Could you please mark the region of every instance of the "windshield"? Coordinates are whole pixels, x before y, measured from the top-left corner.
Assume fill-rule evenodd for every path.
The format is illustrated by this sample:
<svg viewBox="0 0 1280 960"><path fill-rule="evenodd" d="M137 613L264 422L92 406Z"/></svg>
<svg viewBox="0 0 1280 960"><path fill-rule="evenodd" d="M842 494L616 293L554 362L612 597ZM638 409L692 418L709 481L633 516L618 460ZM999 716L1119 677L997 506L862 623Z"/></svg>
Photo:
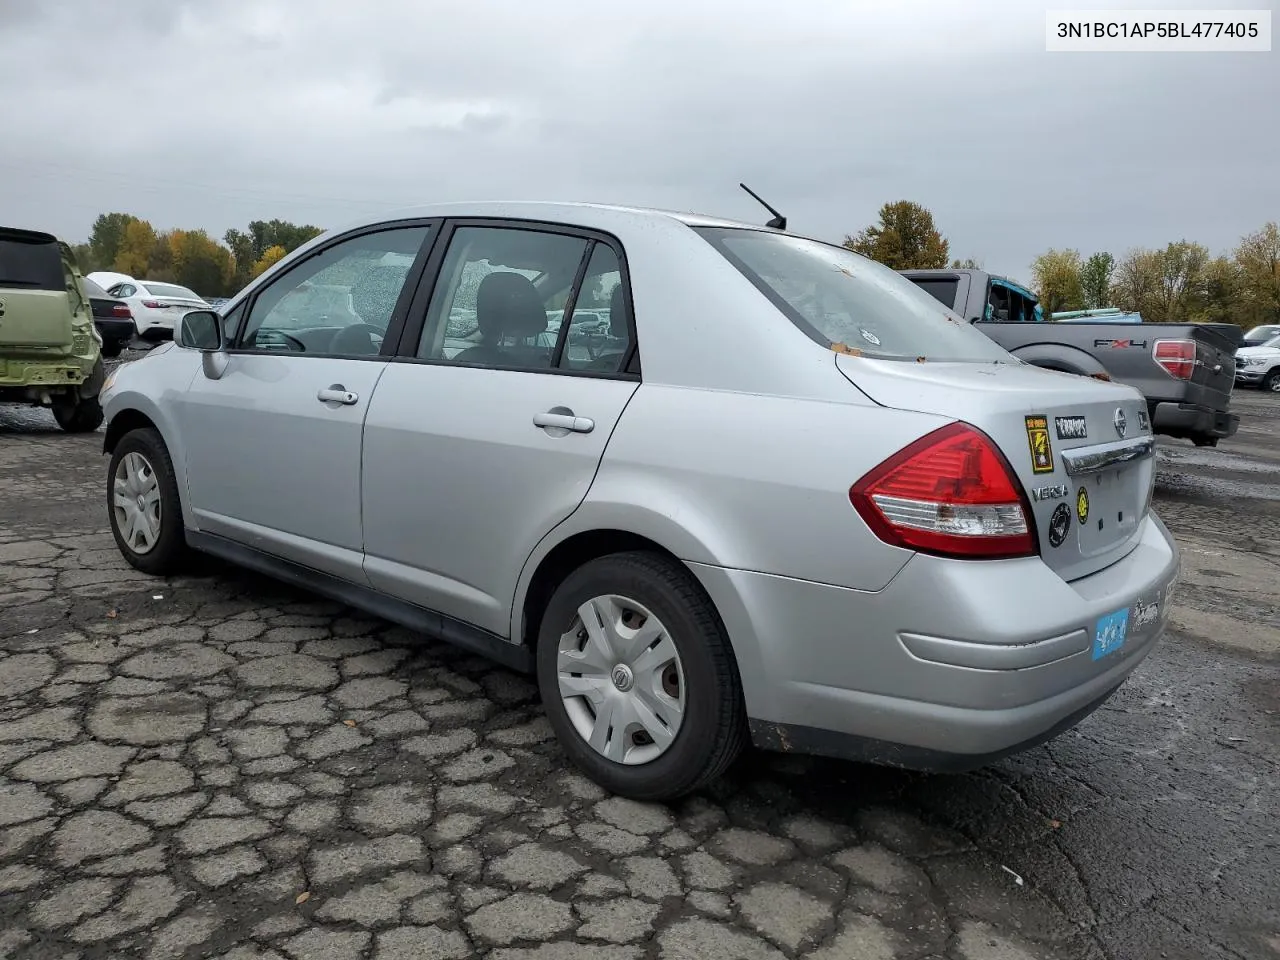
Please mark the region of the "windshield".
<svg viewBox="0 0 1280 960"><path fill-rule="evenodd" d="M196 293L180 285L163 283L148 282L141 285L148 291L157 296L192 299L197 300L201 299Z"/></svg>
<svg viewBox="0 0 1280 960"><path fill-rule="evenodd" d="M1257 326L1244 335L1246 339L1257 339L1272 340L1272 338L1280 337L1280 326L1273 325ZM1267 343L1268 347L1274 343Z"/></svg>
<svg viewBox="0 0 1280 960"><path fill-rule="evenodd" d="M893 270L843 248L799 237L743 228L695 228L808 336L825 346L843 344L866 355L884 359L997 362L1013 362L1009 354L929 294Z"/></svg>
<svg viewBox="0 0 1280 960"><path fill-rule="evenodd" d="M1260 346L1270 348L1276 348L1280 349L1280 332L1278 334L1263 342Z"/></svg>

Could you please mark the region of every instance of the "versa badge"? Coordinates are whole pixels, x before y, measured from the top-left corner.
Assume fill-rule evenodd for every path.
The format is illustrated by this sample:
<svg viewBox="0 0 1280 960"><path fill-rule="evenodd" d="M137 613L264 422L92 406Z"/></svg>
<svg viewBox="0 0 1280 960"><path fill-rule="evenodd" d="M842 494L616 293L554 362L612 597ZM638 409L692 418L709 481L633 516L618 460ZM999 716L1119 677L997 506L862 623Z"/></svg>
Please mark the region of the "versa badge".
<svg viewBox="0 0 1280 960"><path fill-rule="evenodd" d="M1041 415L1024 417L1031 456L1033 472L1037 474L1044 473L1053 473L1054 467L1047 417Z"/></svg>

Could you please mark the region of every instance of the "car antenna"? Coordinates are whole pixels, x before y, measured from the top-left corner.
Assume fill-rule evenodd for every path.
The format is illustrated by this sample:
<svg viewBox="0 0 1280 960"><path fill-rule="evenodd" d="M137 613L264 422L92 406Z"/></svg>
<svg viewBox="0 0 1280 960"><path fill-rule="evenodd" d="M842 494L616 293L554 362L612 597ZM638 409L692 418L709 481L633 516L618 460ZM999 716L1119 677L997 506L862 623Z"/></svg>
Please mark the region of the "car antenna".
<svg viewBox="0 0 1280 960"><path fill-rule="evenodd" d="M745 184L740 182L740 187L772 214L773 218L768 221L766 225L771 228L785 231L787 228L787 222L786 217L781 214Z"/></svg>

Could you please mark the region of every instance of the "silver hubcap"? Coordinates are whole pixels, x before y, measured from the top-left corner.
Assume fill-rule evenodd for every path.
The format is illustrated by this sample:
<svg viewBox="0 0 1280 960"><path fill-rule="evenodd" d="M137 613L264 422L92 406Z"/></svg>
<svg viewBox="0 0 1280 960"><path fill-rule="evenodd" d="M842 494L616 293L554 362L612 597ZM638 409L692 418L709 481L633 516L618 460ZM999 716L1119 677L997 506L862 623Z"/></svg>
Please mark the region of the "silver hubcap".
<svg viewBox="0 0 1280 960"><path fill-rule="evenodd" d="M1272 392L1280 392L1280 377L1273 377L1270 381L1270 388Z"/></svg>
<svg viewBox="0 0 1280 960"><path fill-rule="evenodd" d="M134 553L145 554L154 547L159 537L161 518L161 497L157 475L148 460L139 452L130 452L120 459L113 480L113 509L116 525L124 542Z"/></svg>
<svg viewBox="0 0 1280 960"><path fill-rule="evenodd" d="M577 732L597 753L618 764L637 765L652 761L666 752L678 733L685 713L686 693L680 657L666 629L652 613L636 602L614 594L593 598L580 606L569 630L559 638L557 672L559 691L569 718Z"/></svg>

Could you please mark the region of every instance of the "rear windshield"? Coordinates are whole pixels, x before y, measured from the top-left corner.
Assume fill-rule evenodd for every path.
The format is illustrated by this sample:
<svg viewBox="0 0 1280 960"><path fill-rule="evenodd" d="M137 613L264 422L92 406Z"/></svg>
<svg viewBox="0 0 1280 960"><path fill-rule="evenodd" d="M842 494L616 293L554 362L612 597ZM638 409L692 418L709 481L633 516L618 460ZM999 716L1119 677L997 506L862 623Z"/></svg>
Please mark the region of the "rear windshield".
<svg viewBox="0 0 1280 960"><path fill-rule="evenodd" d="M958 287L958 279L941 279L909 278L915 285L949 308L954 309L956 292Z"/></svg>
<svg viewBox="0 0 1280 960"><path fill-rule="evenodd" d="M954 361L1013 362L1008 353L917 286L893 270L843 248L800 237L743 228L695 228L808 336L827 347L840 342L866 355L886 359Z"/></svg>
<svg viewBox="0 0 1280 960"><path fill-rule="evenodd" d="M87 277L83 277L81 281L85 289L86 294L92 298L110 298L109 294L100 286L95 282Z"/></svg>
<svg viewBox="0 0 1280 960"><path fill-rule="evenodd" d="M175 284L157 283L148 282L141 285L148 291L157 296L193 299L201 299L197 294L187 288Z"/></svg>
<svg viewBox="0 0 1280 960"><path fill-rule="evenodd" d="M33 242L0 236L0 287L13 287L51 291L65 291L67 283L64 272L60 249L55 242Z"/></svg>

